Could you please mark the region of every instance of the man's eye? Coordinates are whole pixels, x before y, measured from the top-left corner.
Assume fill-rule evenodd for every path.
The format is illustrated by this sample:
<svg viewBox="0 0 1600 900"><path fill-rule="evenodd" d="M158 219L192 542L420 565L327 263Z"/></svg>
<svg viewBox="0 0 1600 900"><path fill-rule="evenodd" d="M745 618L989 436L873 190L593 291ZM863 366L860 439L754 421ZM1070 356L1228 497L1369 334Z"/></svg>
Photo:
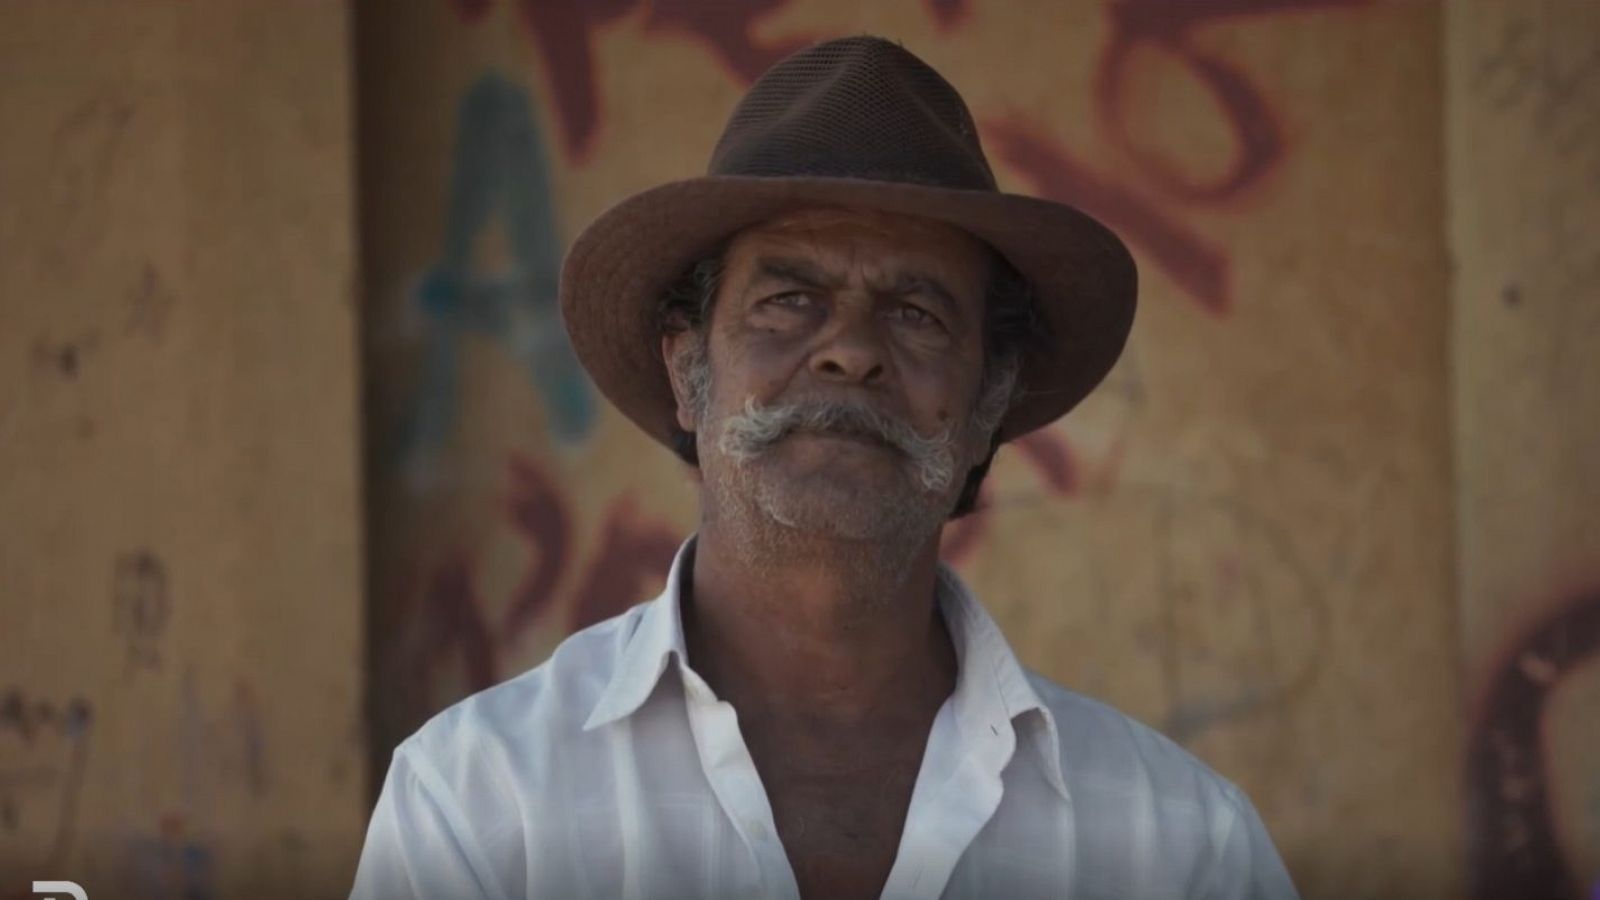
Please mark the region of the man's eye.
<svg viewBox="0 0 1600 900"><path fill-rule="evenodd" d="M913 304L906 303L898 306L892 311L892 315L913 325L930 325L939 324L938 319L926 310Z"/></svg>
<svg viewBox="0 0 1600 900"><path fill-rule="evenodd" d="M774 295L766 299L763 303L790 308L802 308L811 304L812 299L807 293L796 291L791 291Z"/></svg>

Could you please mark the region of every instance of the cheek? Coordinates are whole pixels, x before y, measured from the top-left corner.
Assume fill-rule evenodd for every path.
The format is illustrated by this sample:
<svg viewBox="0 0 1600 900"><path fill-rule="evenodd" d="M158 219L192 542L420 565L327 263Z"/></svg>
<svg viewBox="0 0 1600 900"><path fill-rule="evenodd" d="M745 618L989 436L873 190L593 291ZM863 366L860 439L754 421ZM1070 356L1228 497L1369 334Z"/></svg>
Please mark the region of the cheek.
<svg viewBox="0 0 1600 900"><path fill-rule="evenodd" d="M781 394L805 357L790 344L761 334L726 337L714 357L714 397L719 406L742 407L746 399L753 397L761 402L768 402Z"/></svg>
<svg viewBox="0 0 1600 900"><path fill-rule="evenodd" d="M941 428L959 420L976 398L976 385L958 371L946 360L931 360L918 364L901 367L902 386L913 409L920 411L924 422Z"/></svg>

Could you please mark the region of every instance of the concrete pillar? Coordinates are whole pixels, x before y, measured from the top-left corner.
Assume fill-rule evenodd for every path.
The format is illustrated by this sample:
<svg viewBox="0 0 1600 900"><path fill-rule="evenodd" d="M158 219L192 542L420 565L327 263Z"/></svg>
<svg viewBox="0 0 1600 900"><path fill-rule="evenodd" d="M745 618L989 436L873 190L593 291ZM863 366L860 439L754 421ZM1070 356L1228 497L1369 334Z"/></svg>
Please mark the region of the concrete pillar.
<svg viewBox="0 0 1600 900"><path fill-rule="evenodd" d="M0 11L0 508L0 894L26 896L29 879L76 880L94 897L343 896L364 827L361 564L357 467L356 284L348 12L338 3L23 2Z"/></svg>

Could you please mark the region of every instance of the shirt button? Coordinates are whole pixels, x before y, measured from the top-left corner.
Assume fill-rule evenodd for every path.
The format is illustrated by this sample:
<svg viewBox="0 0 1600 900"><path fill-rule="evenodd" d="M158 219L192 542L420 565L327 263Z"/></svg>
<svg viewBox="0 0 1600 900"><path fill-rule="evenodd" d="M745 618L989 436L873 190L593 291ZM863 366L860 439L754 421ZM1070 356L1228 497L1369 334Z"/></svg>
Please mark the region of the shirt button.
<svg viewBox="0 0 1600 900"><path fill-rule="evenodd" d="M761 822L757 820L749 820L748 825L749 831L754 839L763 841L767 839L768 835L768 831L765 825Z"/></svg>

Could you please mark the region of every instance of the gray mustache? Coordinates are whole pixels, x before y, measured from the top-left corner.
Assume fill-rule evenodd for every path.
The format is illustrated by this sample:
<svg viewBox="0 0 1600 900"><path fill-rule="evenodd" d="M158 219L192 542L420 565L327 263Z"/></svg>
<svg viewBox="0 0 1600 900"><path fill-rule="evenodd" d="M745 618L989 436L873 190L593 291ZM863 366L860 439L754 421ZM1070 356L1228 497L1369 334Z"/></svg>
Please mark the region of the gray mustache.
<svg viewBox="0 0 1600 900"><path fill-rule="evenodd" d="M742 462L752 459L794 432L829 434L879 441L905 455L914 467L924 488L936 492L947 490L954 478L954 451L950 429L931 436L923 436L908 424L869 405L857 402L817 400L762 406L749 399L740 413L729 416L724 422L718 448L725 454Z"/></svg>

